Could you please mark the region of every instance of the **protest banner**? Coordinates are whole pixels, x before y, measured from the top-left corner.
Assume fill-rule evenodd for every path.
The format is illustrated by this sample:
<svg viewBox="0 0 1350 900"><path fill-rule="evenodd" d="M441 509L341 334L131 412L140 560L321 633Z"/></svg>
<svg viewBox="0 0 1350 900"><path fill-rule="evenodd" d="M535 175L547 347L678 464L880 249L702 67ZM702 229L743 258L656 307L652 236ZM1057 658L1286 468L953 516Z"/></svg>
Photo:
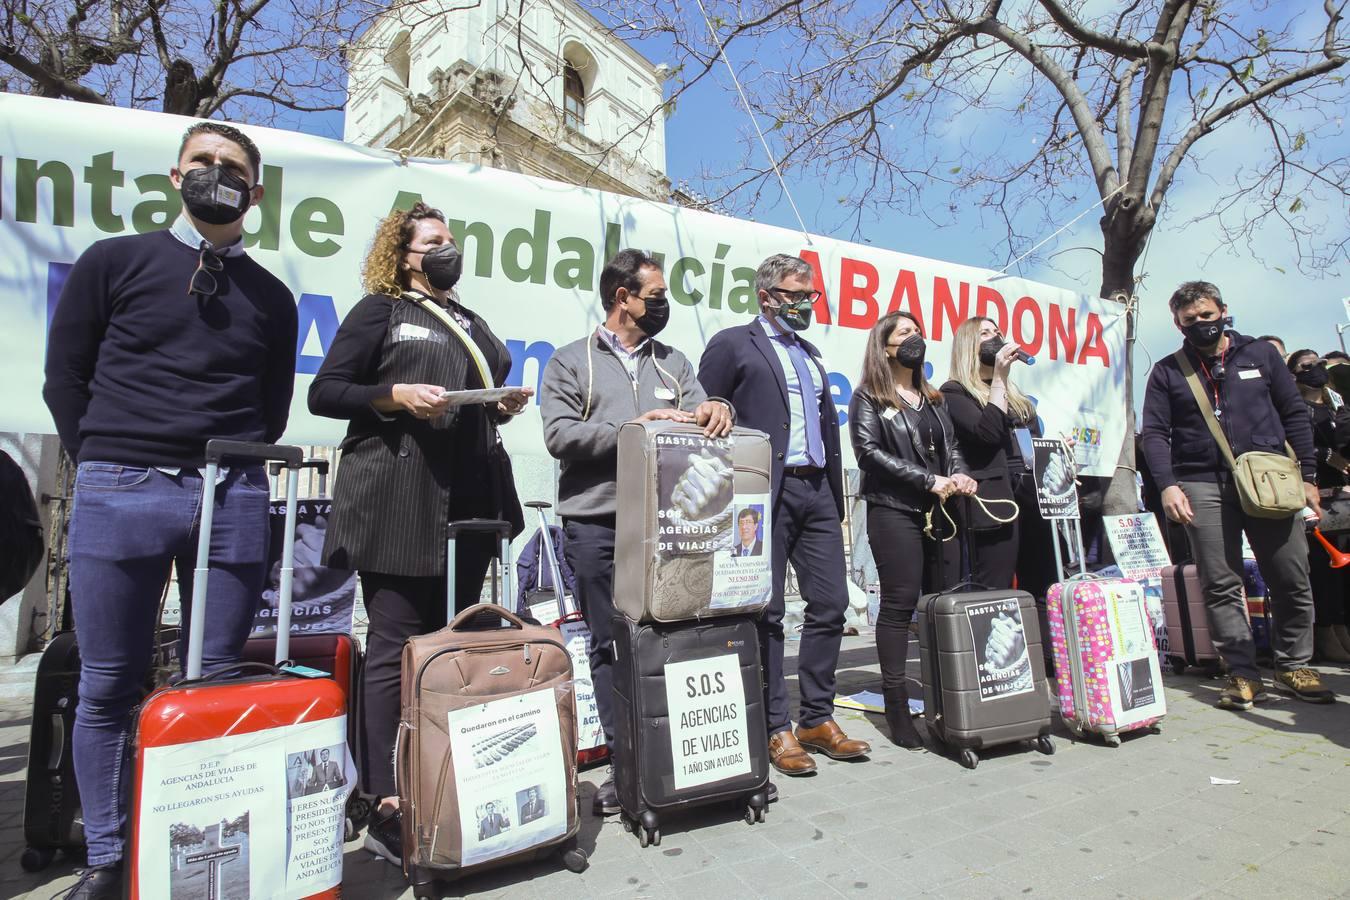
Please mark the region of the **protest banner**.
<svg viewBox="0 0 1350 900"><path fill-rule="evenodd" d="M398 154L280 130L241 125L262 150L265 197L245 218L245 248L294 292L300 314L296 387L286 442L336 445L344 423L308 414L306 393L343 316L361 297L359 269L379 218L420 199L444 210L466 260L459 294L504 340L514 360L507 384L536 387L555 347L586 335L603 318L595 287L604 261L621 247L640 247L662 258L674 308L663 339L696 361L711 335L756 313L754 269L766 256L786 251L811 264L822 292L808 336L821 349L842 426L859 372L867 330L890 309L908 310L924 324L932 378L945 380L953 331L970 315L986 315L1038 361L1018 374L1018 382L1037 402L1047 433L1074 435L1084 474L1110 476L1124 435L1124 384L1124 308L1102 299L984 269L949 263L473 165L435 160L401 160ZM0 334L0 369L10 400L0 413L0 431L54 432L41 396L47 324L73 262L95 240L168 227L181 205L168 177L188 119L163 114L0 93L0 300L7 326ZM502 434L512 454L544 456L537 401ZM850 442L842 441L846 465L853 465Z"/></svg>

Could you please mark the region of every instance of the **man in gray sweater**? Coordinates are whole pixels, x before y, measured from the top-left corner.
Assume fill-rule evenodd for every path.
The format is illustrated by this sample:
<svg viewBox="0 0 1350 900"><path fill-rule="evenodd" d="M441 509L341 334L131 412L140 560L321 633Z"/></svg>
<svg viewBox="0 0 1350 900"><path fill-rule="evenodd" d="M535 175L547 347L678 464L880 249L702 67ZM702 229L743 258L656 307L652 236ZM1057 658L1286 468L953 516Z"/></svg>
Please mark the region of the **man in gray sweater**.
<svg viewBox="0 0 1350 900"><path fill-rule="evenodd" d="M605 321L589 336L557 349L544 371L540 399L546 448L561 464L557 506L566 535L565 556L576 575L576 594L592 636L589 658L597 706L611 756L614 738L611 618L615 531L618 430L626 422L667 420L702 425L709 437L724 437L733 427L732 407L724 400L707 398L688 359L679 351L654 339L670 319L667 286L658 261L639 250L625 249L606 264L599 285ZM592 809L597 816L620 812L612 774L597 792Z"/></svg>

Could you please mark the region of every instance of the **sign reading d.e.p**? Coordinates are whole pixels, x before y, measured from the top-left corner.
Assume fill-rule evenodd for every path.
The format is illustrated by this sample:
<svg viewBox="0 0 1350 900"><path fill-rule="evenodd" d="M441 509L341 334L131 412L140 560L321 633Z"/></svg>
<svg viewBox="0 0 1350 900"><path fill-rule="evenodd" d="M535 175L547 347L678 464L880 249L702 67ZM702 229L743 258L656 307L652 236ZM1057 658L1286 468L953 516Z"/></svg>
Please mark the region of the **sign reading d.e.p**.
<svg viewBox="0 0 1350 900"><path fill-rule="evenodd" d="M745 694L737 654L727 655L665 665L665 675L675 786L678 790L751 773Z"/></svg>

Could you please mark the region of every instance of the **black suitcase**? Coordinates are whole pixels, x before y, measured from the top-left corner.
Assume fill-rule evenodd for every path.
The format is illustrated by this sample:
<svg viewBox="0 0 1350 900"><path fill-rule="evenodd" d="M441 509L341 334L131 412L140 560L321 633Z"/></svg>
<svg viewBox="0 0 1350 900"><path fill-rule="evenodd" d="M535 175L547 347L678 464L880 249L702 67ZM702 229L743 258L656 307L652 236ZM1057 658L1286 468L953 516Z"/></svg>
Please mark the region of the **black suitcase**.
<svg viewBox="0 0 1350 900"><path fill-rule="evenodd" d="M769 764L757 625L753 617L743 616L675 623L634 624L619 614L612 621L614 652L615 783L625 828L636 834L642 847L660 844L660 820L667 812L720 802L743 802L747 823L761 822L766 814Z"/></svg>
<svg viewBox="0 0 1350 900"><path fill-rule="evenodd" d="M980 590L961 593L943 592L921 596L916 608L920 645L920 665L924 696L924 717L930 733L944 746L958 750L960 763L971 770L978 765L980 749L1033 739L1042 753L1053 754L1051 707L1035 600L1028 593L1015 590Z"/></svg>
<svg viewBox="0 0 1350 900"><path fill-rule="evenodd" d="M24 813L24 837L26 846L20 861L24 871L35 872L44 869L51 863L57 851L82 851L84 840L80 803L75 777L71 744L77 700L80 663L75 632L63 631L55 635L44 650L37 669L31 724Z"/></svg>
<svg viewBox="0 0 1350 900"><path fill-rule="evenodd" d="M36 674L28 750L23 824L25 849L19 861L23 869L32 873L49 867L58 851L83 853L84 845L82 811L75 774L72 747L80 670L80 657L75 634L69 620L70 597L65 598L62 627L43 650ZM156 646L156 659L147 678L144 692L149 693L168 670L175 668L179 628L161 625Z"/></svg>

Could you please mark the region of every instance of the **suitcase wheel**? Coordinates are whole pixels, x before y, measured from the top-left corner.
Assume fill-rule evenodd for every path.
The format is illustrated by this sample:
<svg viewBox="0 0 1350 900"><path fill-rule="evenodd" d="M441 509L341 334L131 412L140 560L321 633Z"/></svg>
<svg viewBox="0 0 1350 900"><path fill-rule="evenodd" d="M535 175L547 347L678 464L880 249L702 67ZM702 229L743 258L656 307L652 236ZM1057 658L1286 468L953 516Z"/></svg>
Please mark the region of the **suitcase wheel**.
<svg viewBox="0 0 1350 900"><path fill-rule="evenodd" d="M747 804L744 814L744 818L747 824L751 825L764 822L765 808Z"/></svg>
<svg viewBox="0 0 1350 900"><path fill-rule="evenodd" d="M560 859L565 868L570 872L577 874L584 872L589 867L589 860L587 854L577 846L577 841L575 837L569 841L563 844L559 852Z"/></svg>
<svg viewBox="0 0 1350 900"><path fill-rule="evenodd" d="M962 766L968 769L974 770L979 764L980 758L978 754L975 750L967 748L961 750L959 756L959 761Z"/></svg>
<svg viewBox="0 0 1350 900"><path fill-rule="evenodd" d="M1119 748L1121 745L1121 738L1116 734L1103 735L1106 746L1113 748Z"/></svg>
<svg viewBox="0 0 1350 900"><path fill-rule="evenodd" d="M416 866L412 866L409 871L408 878L414 897L418 900L438 900L439 894L433 875L426 869Z"/></svg>
<svg viewBox="0 0 1350 900"><path fill-rule="evenodd" d="M1039 752L1046 755L1054 755L1056 748L1054 743L1049 735L1040 735L1036 741L1036 747Z"/></svg>
<svg viewBox="0 0 1350 900"><path fill-rule="evenodd" d="M48 848L27 847L21 856L20 863L23 870L27 872L38 872L46 869L52 863L57 850Z"/></svg>
<svg viewBox="0 0 1350 900"><path fill-rule="evenodd" d="M1187 668L1187 665L1184 659L1177 657L1169 657L1170 668L1173 674L1178 676L1183 675Z"/></svg>

